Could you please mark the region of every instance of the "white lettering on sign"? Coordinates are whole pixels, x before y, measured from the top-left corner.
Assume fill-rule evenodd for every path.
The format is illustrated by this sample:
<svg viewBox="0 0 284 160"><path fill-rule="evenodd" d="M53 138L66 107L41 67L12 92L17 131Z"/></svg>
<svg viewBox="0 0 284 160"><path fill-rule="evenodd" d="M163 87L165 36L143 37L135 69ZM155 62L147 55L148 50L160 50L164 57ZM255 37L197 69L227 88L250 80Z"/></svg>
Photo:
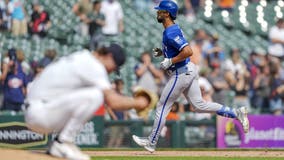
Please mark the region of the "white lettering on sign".
<svg viewBox="0 0 284 160"><path fill-rule="evenodd" d="M76 137L75 141L77 145L99 145L99 142L97 133L95 131L95 126L94 122L90 121L91 122L86 123L81 131Z"/></svg>
<svg viewBox="0 0 284 160"><path fill-rule="evenodd" d="M17 131L13 130L0 130L0 140L34 140L32 141L37 140L39 140L44 139L44 135L36 133L31 131L25 130L21 130Z"/></svg>
<svg viewBox="0 0 284 160"><path fill-rule="evenodd" d="M262 140L279 141L284 141L284 129L282 128L277 127L267 130L256 130L255 128L251 128L249 132L249 134L248 132L245 137L245 141L246 145L248 143L252 140Z"/></svg>

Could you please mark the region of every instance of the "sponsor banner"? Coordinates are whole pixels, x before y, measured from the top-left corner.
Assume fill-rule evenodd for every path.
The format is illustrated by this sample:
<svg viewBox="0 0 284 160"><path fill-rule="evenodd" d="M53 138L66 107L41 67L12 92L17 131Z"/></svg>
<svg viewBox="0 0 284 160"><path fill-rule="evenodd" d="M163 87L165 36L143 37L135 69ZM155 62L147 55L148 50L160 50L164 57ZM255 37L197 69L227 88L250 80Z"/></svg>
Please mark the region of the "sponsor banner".
<svg viewBox="0 0 284 160"><path fill-rule="evenodd" d="M81 147L86 148L97 147L101 147L103 146L102 141L102 134L103 128L101 128L103 124L98 118L94 118L93 120L86 123L83 127L80 132L75 138L75 144ZM58 134L52 134L50 140L53 140L57 135Z"/></svg>
<svg viewBox="0 0 284 160"><path fill-rule="evenodd" d="M34 132L28 129L25 125L23 115L13 115L15 116L7 115L0 115L0 146L14 148L46 148L49 143L53 140L56 134L47 135ZM86 123L83 127L79 134L76 136L75 143L81 147L89 147L87 148L96 147L103 147L103 135L104 121L102 116L97 116L92 118L92 120Z"/></svg>
<svg viewBox="0 0 284 160"><path fill-rule="evenodd" d="M250 129L248 133L244 134L241 124L237 120L221 117L218 116L217 121L217 147L220 148L278 148L284 148L284 116L262 115L250 115L248 116L250 123Z"/></svg>
<svg viewBox="0 0 284 160"><path fill-rule="evenodd" d="M96 146L101 145L99 139L99 133L98 129L99 128L95 129L95 125L94 121L89 121L91 122L86 123L80 133L76 136L75 141L76 144L80 146L87 146L92 147Z"/></svg>
<svg viewBox="0 0 284 160"><path fill-rule="evenodd" d="M42 145L46 144L48 140L48 136L43 134L38 134L40 133L33 132L28 129L23 122L8 122L6 123L0 123L0 146L4 146L11 147L19 148L35 146Z"/></svg>

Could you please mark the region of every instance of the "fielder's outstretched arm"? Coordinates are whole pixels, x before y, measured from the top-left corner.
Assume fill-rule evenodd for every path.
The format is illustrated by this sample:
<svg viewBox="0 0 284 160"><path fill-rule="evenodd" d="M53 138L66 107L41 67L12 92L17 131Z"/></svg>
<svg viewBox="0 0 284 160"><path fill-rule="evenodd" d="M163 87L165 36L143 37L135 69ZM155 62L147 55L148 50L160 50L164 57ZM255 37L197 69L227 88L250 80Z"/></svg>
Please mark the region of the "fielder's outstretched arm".
<svg viewBox="0 0 284 160"><path fill-rule="evenodd" d="M104 95L105 102L110 108L118 110L126 110L134 108L139 109L143 109L147 107L149 102L148 101L146 98L142 97L135 97L135 98L124 96L119 94L113 90L112 89L108 89L103 91Z"/></svg>

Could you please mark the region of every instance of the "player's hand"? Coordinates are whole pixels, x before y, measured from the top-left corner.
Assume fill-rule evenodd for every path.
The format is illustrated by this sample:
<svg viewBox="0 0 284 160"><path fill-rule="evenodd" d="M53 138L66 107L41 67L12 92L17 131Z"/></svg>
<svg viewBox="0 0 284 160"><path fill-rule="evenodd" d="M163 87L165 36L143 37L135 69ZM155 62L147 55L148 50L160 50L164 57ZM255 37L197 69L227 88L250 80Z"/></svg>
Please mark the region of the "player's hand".
<svg viewBox="0 0 284 160"><path fill-rule="evenodd" d="M160 64L161 68L165 70L169 68L172 64L172 59L168 58L165 58Z"/></svg>
<svg viewBox="0 0 284 160"><path fill-rule="evenodd" d="M155 48L154 47L153 52L154 57L159 57L163 55L162 50L159 48Z"/></svg>
<svg viewBox="0 0 284 160"><path fill-rule="evenodd" d="M150 103L148 99L147 98L142 96L139 96L134 98L136 102L136 104L135 109L140 110L142 110L149 106L149 102Z"/></svg>

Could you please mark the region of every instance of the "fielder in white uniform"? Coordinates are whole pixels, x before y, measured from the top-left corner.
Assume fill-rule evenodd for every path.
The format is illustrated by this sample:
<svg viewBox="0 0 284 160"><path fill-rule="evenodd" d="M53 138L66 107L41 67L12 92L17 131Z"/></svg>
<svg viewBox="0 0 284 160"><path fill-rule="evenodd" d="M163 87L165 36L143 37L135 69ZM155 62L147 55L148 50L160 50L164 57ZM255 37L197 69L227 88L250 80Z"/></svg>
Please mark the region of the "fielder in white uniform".
<svg viewBox="0 0 284 160"><path fill-rule="evenodd" d="M121 47L116 44L112 44L108 47L103 47L92 53L87 50L80 51L62 58L46 67L43 71L32 83L29 87L25 104L25 120L28 127L33 130L40 133L58 133L58 136L49 148L49 154L57 157L80 160L88 160L91 158L87 155L82 153L78 147L74 144L74 140L80 129L93 115L93 114L104 102L109 106L115 109L124 109L139 108L141 109L147 106L147 100L141 97L133 98L120 95L111 89L111 85L108 79L108 74L118 69L125 62L125 56Z"/></svg>
<svg viewBox="0 0 284 160"><path fill-rule="evenodd" d="M157 9L157 21L163 24L164 28L162 44L163 49L155 49L154 56L159 56L163 55L164 59L161 63L161 68L165 69L170 76L170 78L163 90L156 108L155 119L152 130L148 137L139 137L133 134L133 140L139 145L143 147L150 152L154 152L162 129L165 124L167 116L171 109L171 107L175 100L183 93L187 100L194 108L198 112L215 113L221 116L238 119L241 123L245 132L248 132L249 128L249 122L247 116L247 110L245 106L237 109L216 103L210 102L205 102L202 98L200 88L198 82L198 78L197 67L191 62L189 57L193 54L191 49L183 35L181 28L174 22L176 18L178 7L176 3L171 0L164 0L154 9Z"/></svg>

